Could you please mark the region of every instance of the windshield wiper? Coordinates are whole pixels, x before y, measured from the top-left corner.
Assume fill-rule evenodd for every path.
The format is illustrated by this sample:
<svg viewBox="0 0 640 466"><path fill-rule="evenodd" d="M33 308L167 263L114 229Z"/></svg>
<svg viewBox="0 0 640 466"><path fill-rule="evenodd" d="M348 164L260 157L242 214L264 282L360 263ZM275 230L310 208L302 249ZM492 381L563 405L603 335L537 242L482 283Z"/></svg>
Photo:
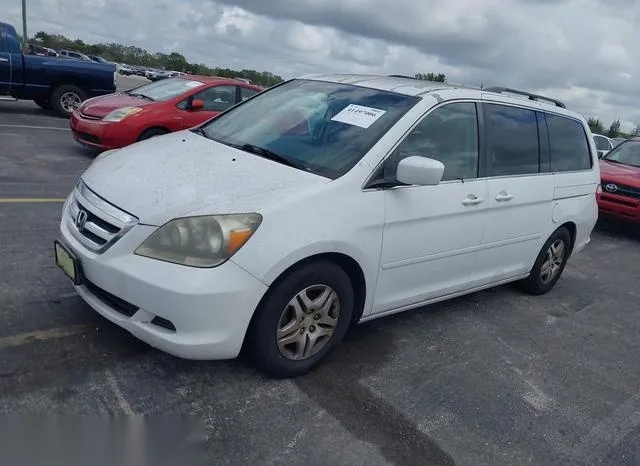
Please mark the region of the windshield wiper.
<svg viewBox="0 0 640 466"><path fill-rule="evenodd" d="M250 144L229 144L230 146L246 152L248 152L273 161L280 163L287 166L305 171L308 171L308 168L301 164L276 153L265 148Z"/></svg>
<svg viewBox="0 0 640 466"><path fill-rule="evenodd" d="M134 93L129 91L125 91L125 93L131 96L139 97L155 102L155 99L152 98L144 94L138 93Z"/></svg>
<svg viewBox="0 0 640 466"><path fill-rule="evenodd" d="M198 134L204 137L209 139L209 138L206 133L202 127L197 127L199 128L192 129L191 131L196 134Z"/></svg>

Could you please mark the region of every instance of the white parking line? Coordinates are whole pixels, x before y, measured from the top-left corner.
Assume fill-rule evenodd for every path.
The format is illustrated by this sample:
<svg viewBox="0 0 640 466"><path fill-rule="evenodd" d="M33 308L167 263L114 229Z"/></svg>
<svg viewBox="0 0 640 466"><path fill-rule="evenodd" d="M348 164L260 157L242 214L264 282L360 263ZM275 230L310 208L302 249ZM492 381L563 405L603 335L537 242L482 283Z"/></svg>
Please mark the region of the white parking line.
<svg viewBox="0 0 640 466"><path fill-rule="evenodd" d="M60 127L42 126L22 125L12 125L0 124L0 128L14 128L35 129L51 130L66 131L71 131L71 129L70 128Z"/></svg>

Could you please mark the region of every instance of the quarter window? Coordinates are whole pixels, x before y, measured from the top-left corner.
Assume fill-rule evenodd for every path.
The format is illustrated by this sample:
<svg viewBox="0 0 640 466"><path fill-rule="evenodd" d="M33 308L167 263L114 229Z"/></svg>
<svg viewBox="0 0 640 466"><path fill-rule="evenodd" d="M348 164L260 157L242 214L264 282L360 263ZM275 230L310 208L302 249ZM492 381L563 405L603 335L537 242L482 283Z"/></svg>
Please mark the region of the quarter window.
<svg viewBox="0 0 640 466"><path fill-rule="evenodd" d="M556 115L546 114L546 119L549 137L550 149L550 167L552 172L583 170L590 169L592 162L587 137L582 125L578 121Z"/></svg>
<svg viewBox="0 0 640 466"><path fill-rule="evenodd" d="M538 173L540 169L539 143L537 121L535 111L514 107L491 104L486 104L487 144L487 176L502 176Z"/></svg>
<svg viewBox="0 0 640 466"><path fill-rule="evenodd" d="M396 150L396 161L411 156L421 156L437 160L444 164L445 168L442 180L469 179L477 178L478 172L478 127L476 107L474 103L454 103L438 108L424 118L400 144Z"/></svg>
<svg viewBox="0 0 640 466"><path fill-rule="evenodd" d="M597 150L602 150L607 151L611 149L611 147L608 140L603 137L599 136L594 136L594 138L596 145Z"/></svg>

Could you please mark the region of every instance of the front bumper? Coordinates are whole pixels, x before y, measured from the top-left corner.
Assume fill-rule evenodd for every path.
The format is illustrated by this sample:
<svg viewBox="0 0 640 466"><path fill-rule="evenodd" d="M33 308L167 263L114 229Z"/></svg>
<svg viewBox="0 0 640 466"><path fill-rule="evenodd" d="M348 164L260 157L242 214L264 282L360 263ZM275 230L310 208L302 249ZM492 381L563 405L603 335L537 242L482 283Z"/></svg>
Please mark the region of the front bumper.
<svg viewBox="0 0 640 466"><path fill-rule="evenodd" d="M178 357L189 359L233 359L239 354L251 317L268 287L231 261L212 269L200 269L167 263L134 255L132 251L156 228L138 224L102 254L92 253L72 235L64 212L60 228L61 242L78 258L84 282L75 288L78 293L94 310L148 344Z"/></svg>
<svg viewBox="0 0 640 466"><path fill-rule="evenodd" d="M107 122L100 120L89 119L84 117L77 111L71 116L70 123L70 127L76 141L83 145L102 150L108 150L121 148L136 142L136 136L134 131L122 123L116 122Z"/></svg>
<svg viewBox="0 0 640 466"><path fill-rule="evenodd" d="M640 199L603 192L604 193L599 194L597 199L600 217L613 218L626 221L635 222L640 222Z"/></svg>

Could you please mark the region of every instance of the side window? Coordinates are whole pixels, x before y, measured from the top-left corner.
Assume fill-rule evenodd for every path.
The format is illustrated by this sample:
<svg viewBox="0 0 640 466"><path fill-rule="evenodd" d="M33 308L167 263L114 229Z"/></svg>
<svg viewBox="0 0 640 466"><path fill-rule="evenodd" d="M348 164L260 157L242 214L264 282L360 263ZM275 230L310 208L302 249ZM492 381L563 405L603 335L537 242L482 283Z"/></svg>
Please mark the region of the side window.
<svg viewBox="0 0 640 466"><path fill-rule="evenodd" d="M476 178L478 173L478 127L476 107L475 103L453 103L439 108L435 110L424 118L400 144L395 151L398 160L411 156L421 156L431 158L441 162L445 165L445 169L442 180L469 179Z"/></svg>
<svg viewBox="0 0 640 466"><path fill-rule="evenodd" d="M236 86L221 85L206 89L192 96L194 100L203 100L205 104L204 110L209 111L223 111L236 104Z"/></svg>
<svg viewBox="0 0 640 466"><path fill-rule="evenodd" d="M597 150L603 150L607 151L611 149L611 148L608 142L604 137L598 136L594 136L594 138L596 145Z"/></svg>
<svg viewBox="0 0 640 466"><path fill-rule="evenodd" d="M243 101L249 98L258 93L257 91L249 88L241 87L240 88L241 101Z"/></svg>
<svg viewBox="0 0 640 466"><path fill-rule="evenodd" d="M581 170L590 169L592 165L590 151L586 134L581 123L575 120L556 115L546 114L546 118L549 137L550 149L550 167L552 172Z"/></svg>
<svg viewBox="0 0 640 466"><path fill-rule="evenodd" d="M537 122L535 111L521 108L490 104L486 104L487 146L487 176L502 176L538 173L540 169L540 153Z"/></svg>

